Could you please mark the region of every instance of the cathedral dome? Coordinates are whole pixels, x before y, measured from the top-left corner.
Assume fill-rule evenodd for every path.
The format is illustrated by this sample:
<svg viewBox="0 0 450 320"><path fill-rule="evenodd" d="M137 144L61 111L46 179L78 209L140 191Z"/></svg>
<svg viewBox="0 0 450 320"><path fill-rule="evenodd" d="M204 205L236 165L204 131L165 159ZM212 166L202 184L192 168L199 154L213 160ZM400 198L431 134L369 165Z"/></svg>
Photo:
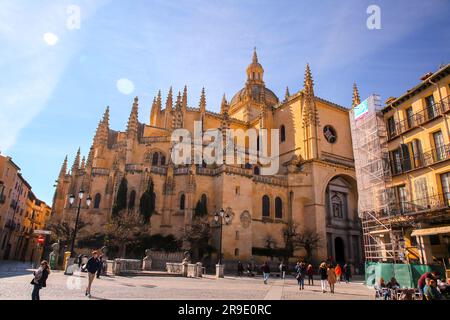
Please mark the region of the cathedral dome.
<svg viewBox="0 0 450 320"><path fill-rule="evenodd" d="M235 94L231 100L230 104L230 108L231 107L244 99L247 94L247 88L249 88L251 92L251 99L257 101L261 96L261 90L264 90L264 95L266 104L272 106L278 104L279 100L277 96L269 89L263 86L259 85L248 85L250 86L244 88L240 90Z"/></svg>

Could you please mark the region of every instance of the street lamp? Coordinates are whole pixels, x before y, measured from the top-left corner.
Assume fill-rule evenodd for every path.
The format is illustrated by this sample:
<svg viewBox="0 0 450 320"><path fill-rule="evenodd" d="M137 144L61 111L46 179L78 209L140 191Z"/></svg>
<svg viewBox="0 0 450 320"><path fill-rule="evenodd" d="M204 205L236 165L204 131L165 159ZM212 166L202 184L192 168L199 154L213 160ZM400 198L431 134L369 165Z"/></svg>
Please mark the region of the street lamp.
<svg viewBox="0 0 450 320"><path fill-rule="evenodd" d="M220 266L222 263L222 243L223 225L224 223L228 225L229 224L231 220L231 215L230 217L229 213L225 213L224 209L219 210L221 211L215 213L214 217L215 221L219 223L220 229L220 237L219 254L219 258L218 265Z"/></svg>
<svg viewBox="0 0 450 320"><path fill-rule="evenodd" d="M74 231L71 243L71 247L70 251L71 253L71 257L74 257L74 247L76 236L78 225L81 206L82 200L84 196L84 192L81 188L78 194L79 201L78 203L77 214L76 218ZM69 201L71 207L75 201L75 195L71 194L69 196ZM89 195L86 200L86 204L88 208L89 207L92 199Z"/></svg>

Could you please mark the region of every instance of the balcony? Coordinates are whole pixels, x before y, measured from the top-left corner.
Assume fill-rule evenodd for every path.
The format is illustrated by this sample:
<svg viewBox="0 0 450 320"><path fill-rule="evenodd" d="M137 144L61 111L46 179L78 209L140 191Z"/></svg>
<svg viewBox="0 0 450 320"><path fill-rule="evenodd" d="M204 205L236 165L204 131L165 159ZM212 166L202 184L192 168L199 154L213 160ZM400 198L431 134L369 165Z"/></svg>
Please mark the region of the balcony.
<svg viewBox="0 0 450 320"><path fill-rule="evenodd" d="M430 166L434 164L442 162L450 159L450 144L442 146L438 148L434 148L420 154L412 156L408 158L400 158L400 161L391 161L392 175L398 175L415 170Z"/></svg>
<svg viewBox="0 0 450 320"><path fill-rule="evenodd" d="M416 113L415 113L410 117L401 121L394 122L394 126L391 127L387 124L388 134L388 139L393 139L402 134L410 130L418 127L432 120L437 118L446 113L450 111L450 96L447 96L440 101Z"/></svg>
<svg viewBox="0 0 450 320"><path fill-rule="evenodd" d="M450 209L450 194L436 194L430 196L410 201L396 202L390 204L390 215L406 215L416 213L422 213L439 210L446 209Z"/></svg>

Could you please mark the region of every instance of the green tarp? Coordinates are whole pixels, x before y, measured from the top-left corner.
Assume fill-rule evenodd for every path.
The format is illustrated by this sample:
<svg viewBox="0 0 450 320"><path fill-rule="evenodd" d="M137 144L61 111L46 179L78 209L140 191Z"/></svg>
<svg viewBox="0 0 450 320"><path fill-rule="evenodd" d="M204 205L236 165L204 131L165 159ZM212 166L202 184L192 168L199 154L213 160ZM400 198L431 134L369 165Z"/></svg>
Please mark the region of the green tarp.
<svg viewBox="0 0 450 320"><path fill-rule="evenodd" d="M423 273L427 272L438 271L441 276L445 276L445 271L444 267L415 264L399 264L387 263L365 262L365 279L366 285L373 287L379 280L382 276L387 283L394 276L402 287L411 288L416 288L418 280Z"/></svg>

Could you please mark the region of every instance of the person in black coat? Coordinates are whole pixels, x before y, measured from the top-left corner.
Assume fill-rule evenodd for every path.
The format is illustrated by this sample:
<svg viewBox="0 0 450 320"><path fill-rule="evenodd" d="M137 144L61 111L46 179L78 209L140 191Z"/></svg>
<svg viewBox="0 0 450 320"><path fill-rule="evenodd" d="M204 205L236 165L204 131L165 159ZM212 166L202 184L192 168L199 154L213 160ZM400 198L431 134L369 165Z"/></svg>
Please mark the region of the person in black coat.
<svg viewBox="0 0 450 320"><path fill-rule="evenodd" d="M88 285L86 289L85 295L89 297L90 299L91 295L91 286L97 272L101 267L101 263L99 257L98 259L98 255L97 251L93 251L92 253L92 257L90 258L86 264L86 268L88 272Z"/></svg>
<svg viewBox="0 0 450 320"><path fill-rule="evenodd" d="M33 286L32 296L32 300L40 300L39 291L44 287L46 287L46 281L50 272L50 269L47 261L43 260L45 261L42 261L40 266L37 271L33 272L34 277L31 283L34 287Z"/></svg>

